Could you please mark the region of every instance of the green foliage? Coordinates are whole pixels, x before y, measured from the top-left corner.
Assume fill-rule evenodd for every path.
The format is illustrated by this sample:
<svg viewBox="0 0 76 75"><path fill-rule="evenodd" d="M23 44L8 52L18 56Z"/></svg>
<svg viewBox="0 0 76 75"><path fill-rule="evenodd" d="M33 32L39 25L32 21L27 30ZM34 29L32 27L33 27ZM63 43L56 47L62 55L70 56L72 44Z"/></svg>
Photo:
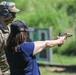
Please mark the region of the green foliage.
<svg viewBox="0 0 76 75"><path fill-rule="evenodd" d="M76 1L76 0L10 0L14 2L15 2L17 7L21 10L17 15L17 18L15 20L19 19L21 20L25 20L29 26L43 28L52 28L52 33L53 31L52 35L53 33L53 38L58 35L59 32L73 32L73 26L74 28L76 21L75 23L76 14L75 16L76 10L76 5L75 7ZM62 46L60 49L62 52L65 51L64 53L66 53L66 50L68 54L69 48L72 52L74 50L73 47L69 46L72 44L72 46L76 46L75 45L71 43L74 42L74 41L70 39L70 43L69 41L65 42L68 43L64 45L66 46ZM59 49L57 46L53 48L55 52L58 52L58 48Z"/></svg>
<svg viewBox="0 0 76 75"><path fill-rule="evenodd" d="M69 38L67 38L67 39L63 45L59 47L58 46L54 47L54 53L60 53L60 54L69 56L70 55L76 55L76 42L75 38L76 36L74 34L73 37ZM71 39L73 40L70 40Z"/></svg>
<svg viewBox="0 0 76 75"><path fill-rule="evenodd" d="M64 47L65 47L65 51L63 48L61 51L62 54L65 55L76 55L76 41L73 37L72 40L68 40L68 42L66 43Z"/></svg>

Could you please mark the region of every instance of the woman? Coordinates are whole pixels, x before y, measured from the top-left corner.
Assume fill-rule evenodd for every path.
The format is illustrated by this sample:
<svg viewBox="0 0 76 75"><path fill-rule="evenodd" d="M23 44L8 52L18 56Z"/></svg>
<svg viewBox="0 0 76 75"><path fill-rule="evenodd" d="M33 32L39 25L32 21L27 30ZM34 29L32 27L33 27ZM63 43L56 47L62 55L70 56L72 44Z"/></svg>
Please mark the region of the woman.
<svg viewBox="0 0 76 75"><path fill-rule="evenodd" d="M5 50L6 54L7 60L9 64L10 68L11 75L40 75L37 63L35 56L35 55L43 50L44 50L44 48L52 47L56 45L60 45L64 43L62 42L64 42L66 38L65 36L55 38L57 39L55 40L50 40L40 41L30 42L26 42L29 30L30 31L34 31L34 29L27 26L27 24L25 22L17 20L18 21L13 22L11 25L11 32L7 41L6 52Z"/></svg>

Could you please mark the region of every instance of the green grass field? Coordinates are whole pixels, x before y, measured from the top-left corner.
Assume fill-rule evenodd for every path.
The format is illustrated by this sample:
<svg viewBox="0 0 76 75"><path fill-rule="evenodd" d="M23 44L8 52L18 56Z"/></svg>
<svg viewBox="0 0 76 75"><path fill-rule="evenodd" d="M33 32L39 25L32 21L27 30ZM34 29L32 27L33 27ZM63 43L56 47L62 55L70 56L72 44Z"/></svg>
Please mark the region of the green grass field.
<svg viewBox="0 0 76 75"><path fill-rule="evenodd" d="M61 64L66 65L76 65L76 56L68 56L62 55L64 56L57 54L53 54L53 57L52 60L53 58L52 63L55 64L60 64L63 65Z"/></svg>
<svg viewBox="0 0 76 75"><path fill-rule="evenodd" d="M65 68L63 68L59 67L61 68L57 67L53 66L55 67L50 67L46 66L48 67L39 67L41 74L42 75L76 75L76 72L66 71ZM76 56L64 56L57 54L53 54L53 59L52 64L65 65L76 65ZM48 62L47 62L44 64L48 64ZM40 63L42 63L41 61ZM44 63L44 62L43 61L43 63Z"/></svg>
<svg viewBox="0 0 76 75"><path fill-rule="evenodd" d="M64 72L53 72L51 71L52 67L40 67L40 69L41 75L76 75L76 73Z"/></svg>

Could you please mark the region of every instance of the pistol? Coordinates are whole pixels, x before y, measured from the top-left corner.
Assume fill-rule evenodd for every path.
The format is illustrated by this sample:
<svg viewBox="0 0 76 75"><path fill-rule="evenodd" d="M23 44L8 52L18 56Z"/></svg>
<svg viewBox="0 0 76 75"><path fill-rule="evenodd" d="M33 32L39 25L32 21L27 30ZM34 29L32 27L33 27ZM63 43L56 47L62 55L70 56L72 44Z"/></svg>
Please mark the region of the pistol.
<svg viewBox="0 0 76 75"><path fill-rule="evenodd" d="M59 36L63 36L70 37L74 35L71 33L59 33L58 37Z"/></svg>
<svg viewBox="0 0 76 75"><path fill-rule="evenodd" d="M65 36L67 37L65 38L70 37L74 35L71 33L59 33L58 36ZM62 45L57 45L60 46Z"/></svg>

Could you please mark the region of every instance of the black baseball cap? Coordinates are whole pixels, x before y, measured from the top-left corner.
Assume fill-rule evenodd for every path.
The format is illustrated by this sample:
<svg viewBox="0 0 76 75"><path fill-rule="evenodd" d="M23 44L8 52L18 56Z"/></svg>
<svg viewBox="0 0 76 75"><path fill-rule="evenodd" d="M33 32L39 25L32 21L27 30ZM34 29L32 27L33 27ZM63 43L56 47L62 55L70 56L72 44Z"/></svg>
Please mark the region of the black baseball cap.
<svg viewBox="0 0 76 75"><path fill-rule="evenodd" d="M17 21L12 22L11 27L11 32L15 33L16 32L27 32L28 31L29 32L34 31L34 28L29 27L26 23L25 21L15 20Z"/></svg>

